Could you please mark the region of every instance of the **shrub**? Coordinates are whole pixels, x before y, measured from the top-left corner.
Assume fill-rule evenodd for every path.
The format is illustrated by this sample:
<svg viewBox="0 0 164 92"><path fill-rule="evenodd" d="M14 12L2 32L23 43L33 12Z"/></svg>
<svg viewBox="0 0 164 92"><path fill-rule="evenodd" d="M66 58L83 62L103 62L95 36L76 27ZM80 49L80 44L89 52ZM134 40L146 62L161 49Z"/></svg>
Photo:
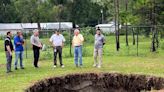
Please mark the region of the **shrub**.
<svg viewBox="0 0 164 92"><path fill-rule="evenodd" d="M164 50L164 42L161 42L161 49Z"/></svg>

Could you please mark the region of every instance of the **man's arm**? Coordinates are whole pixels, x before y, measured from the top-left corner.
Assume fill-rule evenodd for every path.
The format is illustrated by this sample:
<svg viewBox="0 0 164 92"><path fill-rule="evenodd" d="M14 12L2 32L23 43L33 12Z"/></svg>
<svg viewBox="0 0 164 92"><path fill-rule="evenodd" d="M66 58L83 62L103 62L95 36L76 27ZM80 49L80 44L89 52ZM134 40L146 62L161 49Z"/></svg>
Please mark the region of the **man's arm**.
<svg viewBox="0 0 164 92"><path fill-rule="evenodd" d="M21 41L22 46L24 43L24 41L23 36L20 37Z"/></svg>
<svg viewBox="0 0 164 92"><path fill-rule="evenodd" d="M66 41L63 35L62 36L62 47L64 47L64 42Z"/></svg>
<svg viewBox="0 0 164 92"><path fill-rule="evenodd" d="M74 38L73 36L72 43L72 47L74 47Z"/></svg>
<svg viewBox="0 0 164 92"><path fill-rule="evenodd" d="M84 41L84 39L83 35L80 34L79 37L82 42Z"/></svg>
<svg viewBox="0 0 164 92"><path fill-rule="evenodd" d="M12 56L12 52L9 45L6 46L8 52L10 53L10 56Z"/></svg>
<svg viewBox="0 0 164 92"><path fill-rule="evenodd" d="M53 43L53 35L52 35L49 40L49 41L54 48L55 48L55 45Z"/></svg>
<svg viewBox="0 0 164 92"><path fill-rule="evenodd" d="M12 52L10 48L10 44L9 40L6 40L5 42L7 51L11 54L9 55L12 56Z"/></svg>
<svg viewBox="0 0 164 92"><path fill-rule="evenodd" d="M105 37L103 35L103 45L105 45Z"/></svg>
<svg viewBox="0 0 164 92"><path fill-rule="evenodd" d="M63 35L62 36L62 41L65 42L66 41Z"/></svg>
<svg viewBox="0 0 164 92"><path fill-rule="evenodd" d="M14 40L14 44L19 45L23 44L22 43L18 41L18 40L15 36Z"/></svg>

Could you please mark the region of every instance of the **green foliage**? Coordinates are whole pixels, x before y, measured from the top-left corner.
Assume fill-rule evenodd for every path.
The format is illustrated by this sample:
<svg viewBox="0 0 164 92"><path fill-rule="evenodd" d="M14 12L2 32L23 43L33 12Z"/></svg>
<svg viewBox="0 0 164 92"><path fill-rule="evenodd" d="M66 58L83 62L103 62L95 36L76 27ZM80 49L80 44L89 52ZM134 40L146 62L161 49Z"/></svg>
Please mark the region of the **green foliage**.
<svg viewBox="0 0 164 92"><path fill-rule="evenodd" d="M1 0L0 3L0 13L1 11L0 17L0 21L1 23L8 22L37 22L37 23L44 22L66 21L71 21L81 26L79 27L88 26L94 26L99 23L101 23L101 9L103 9L104 21L106 23L107 23L114 20L115 13L114 10L115 8L113 0ZM132 25L150 25L152 21L152 9L155 8L155 16L157 23L157 24L162 25L164 24L164 17L163 19L164 13L164 7L163 5L164 1L162 0L155 0L155 4L154 5L153 0L119 0L119 7L120 14L119 12L121 24L124 25L126 22L131 24ZM128 2L126 7L126 1L128 1ZM126 9L127 6L127 10Z"/></svg>
<svg viewBox="0 0 164 92"><path fill-rule="evenodd" d="M161 44L161 49L164 50L164 40Z"/></svg>
<svg viewBox="0 0 164 92"><path fill-rule="evenodd" d="M60 68L59 66L59 62L57 61L58 65L57 68L53 68L53 51L52 47L50 47L45 51L41 51L40 53L39 68L37 68L37 69L33 67L33 54L31 46L29 39L28 39L26 45L27 43L29 47L27 53L28 58L24 58L23 62L25 67L24 71L20 69L15 71L13 65L15 64L12 61L12 68L13 72L9 74L6 74L6 60L4 51L3 46L0 50L0 83L1 85L0 92L14 92L12 91L20 92L24 92L24 88L25 89L36 82L43 79L52 77L63 76L67 74L86 73L90 72L93 73L97 73L108 72L106 73L116 72L126 74L137 74L152 75L157 76L164 77L163 63L164 57L164 49L159 49L158 53L150 53L150 50L151 38L144 38L146 37L140 35L139 38L139 55L138 58L136 55L137 51L136 49L136 45L132 45L132 36L129 36L129 47L127 48L125 44L125 36L120 36L120 42L121 48L119 52L116 51L115 46L115 36L105 36L106 40L106 45L104 46L103 53L103 59L102 68L99 69L97 68L92 67L94 59L93 58L93 44L95 43L84 43L83 48L83 65L85 65L81 68L77 68L74 64L74 58L69 56L69 47L67 46L66 45L63 49L63 62L65 66L65 68ZM46 45L50 46L49 42L49 38L45 38L40 40ZM0 40L0 44L4 45L3 44L3 40ZM159 45L161 46L164 42L162 40L159 42L163 42ZM15 57L14 52L13 55L13 61L14 61ZM69 35L64 32L65 37ZM25 56L25 51L24 54ZM73 48L72 51L73 52ZM73 53L72 54L73 57Z"/></svg>

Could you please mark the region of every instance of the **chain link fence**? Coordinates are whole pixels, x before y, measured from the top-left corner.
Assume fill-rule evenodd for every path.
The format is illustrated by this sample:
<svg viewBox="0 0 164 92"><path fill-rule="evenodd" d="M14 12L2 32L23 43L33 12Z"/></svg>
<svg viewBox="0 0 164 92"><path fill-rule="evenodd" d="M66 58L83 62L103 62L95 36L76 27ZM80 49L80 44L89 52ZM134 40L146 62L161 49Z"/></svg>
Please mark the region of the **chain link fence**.
<svg viewBox="0 0 164 92"><path fill-rule="evenodd" d="M102 33L105 37L106 41L103 51L104 56L145 56L149 54L151 54L152 34L153 33L150 26L128 26L127 30L128 32L128 42L129 46L126 46L126 28L124 27L123 26L120 30L120 37L119 35L120 41L119 39L120 45L120 50L118 51L116 51L116 45L115 32L110 32L110 30L106 32L105 33L102 29ZM87 27L83 28L80 28L80 32L84 37L85 40L83 46L83 55L84 57L93 56L94 42L94 36L96 32L96 28L94 27ZM40 32L40 36L41 41L44 45L45 48L42 49L41 54L41 59L52 59L53 55L53 49L50 42L49 43L49 39L54 32L56 30L43 30L41 31ZM63 57L72 57L73 55L73 49L71 46L72 39L74 34L73 33L73 29L69 29L71 30L62 30L61 33L64 36L66 40L65 45L63 49ZM159 26L158 28L157 26L158 41L155 42L158 42L157 51L155 52L160 53L164 52L164 39L163 41L164 35L164 30L163 26ZM26 33L24 31L25 45L25 57L30 58L33 56L32 51L32 47L30 43L30 37L32 34L32 32ZM107 27L106 27L106 29L112 29Z"/></svg>

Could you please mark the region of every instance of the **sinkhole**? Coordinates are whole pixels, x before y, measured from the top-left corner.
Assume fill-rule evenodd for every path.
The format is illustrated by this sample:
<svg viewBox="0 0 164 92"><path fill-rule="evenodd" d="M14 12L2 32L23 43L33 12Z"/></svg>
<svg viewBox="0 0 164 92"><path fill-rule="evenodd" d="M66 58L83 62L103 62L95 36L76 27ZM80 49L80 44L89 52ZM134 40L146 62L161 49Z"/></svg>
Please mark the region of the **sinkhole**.
<svg viewBox="0 0 164 92"><path fill-rule="evenodd" d="M27 92L147 92L153 90L162 90L164 87L164 78L151 76L142 75L132 74L124 75L126 74L112 73L98 73L100 74L94 73L86 73L84 74L70 74L65 76L59 77L50 78L42 80L29 87L24 91ZM163 92L164 92L164 91L160 91Z"/></svg>

